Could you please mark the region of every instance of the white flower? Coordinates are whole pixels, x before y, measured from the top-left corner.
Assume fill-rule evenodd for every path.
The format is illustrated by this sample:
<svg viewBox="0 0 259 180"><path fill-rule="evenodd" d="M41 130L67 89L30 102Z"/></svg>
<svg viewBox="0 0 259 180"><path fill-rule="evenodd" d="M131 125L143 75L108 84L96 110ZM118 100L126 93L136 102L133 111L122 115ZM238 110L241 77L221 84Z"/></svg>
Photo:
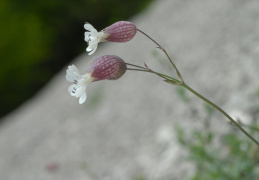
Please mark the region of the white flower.
<svg viewBox="0 0 259 180"><path fill-rule="evenodd" d="M99 42L109 41L112 42L117 42L121 43L126 42L132 39L135 35L137 31L137 30L136 26L132 23L127 21L119 21L115 23L106 28L99 32L90 24L89 23L85 23L84 28L88 31L86 32L85 33L85 40L88 44L86 51L90 53L88 54L91 55L96 51Z"/></svg>
<svg viewBox="0 0 259 180"><path fill-rule="evenodd" d="M105 40L109 35L109 34L102 32L104 31L99 32L90 24L89 23L85 23L84 28L88 31L86 32L85 33L85 40L88 44L88 46L86 50L88 53L89 51L89 55L92 55L96 50L98 46L99 41L100 42L104 42Z"/></svg>
<svg viewBox="0 0 259 180"><path fill-rule="evenodd" d="M87 85L93 81L94 79L95 78L91 77L91 73L88 73L84 75L80 75L79 71L76 67L75 65L70 65L72 66L68 66L68 68L66 71L66 77L67 81L75 83L71 85L70 85L68 89L68 92L72 95L70 96L74 96L78 98L79 98L79 104L80 104L84 103L87 97L86 90Z"/></svg>

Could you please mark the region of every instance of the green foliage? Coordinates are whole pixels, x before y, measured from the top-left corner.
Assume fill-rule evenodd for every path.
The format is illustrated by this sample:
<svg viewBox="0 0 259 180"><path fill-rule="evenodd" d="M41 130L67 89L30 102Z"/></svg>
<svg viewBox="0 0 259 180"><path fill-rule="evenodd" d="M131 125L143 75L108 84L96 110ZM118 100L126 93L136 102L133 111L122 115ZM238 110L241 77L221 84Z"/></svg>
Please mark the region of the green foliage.
<svg viewBox="0 0 259 180"><path fill-rule="evenodd" d="M194 163L196 167L196 171L193 177L188 178L191 180L204 180L202 179L211 180L250 180L259 179L259 149L257 145L238 131L229 132L228 134L224 134L219 140L219 136L218 136L210 131L210 121L215 111L213 107L208 104L204 104L204 110L206 114L203 120L203 131L199 131L185 132L183 128L179 125L175 126L175 130L178 138L178 142L185 148L189 151L188 160ZM258 136L259 128L255 125L241 125L250 130L251 135L254 137ZM190 100L186 101L188 97L184 91L180 87L177 91L179 95L184 102L190 102Z"/></svg>
<svg viewBox="0 0 259 180"><path fill-rule="evenodd" d="M196 165L196 172L193 177L190 178L190 180L199 180L203 179L214 180L244 180L259 179L259 158L258 147L249 139L243 136L241 138L238 133L231 133L224 135L223 139L223 143L218 147L214 146L215 135L208 131L196 131L192 132L190 136L187 137L183 130L179 126L175 129L177 130L178 139L181 145L188 149L190 153L189 159Z"/></svg>
<svg viewBox="0 0 259 180"><path fill-rule="evenodd" d="M124 1L116 0L85 0L73 1L51 0L38 1L28 0L19 1L13 0L0 0L0 19L1 23L0 34L0 47L1 63L0 70L1 74L0 79L0 99L1 105L0 112L0 116L2 116L32 96L40 88L59 70L76 56L85 51L86 45L84 41L84 31L83 26L86 21L94 25L99 31L117 20L125 20L143 9L152 0L145 0L141 1L135 0L128 0Z"/></svg>
<svg viewBox="0 0 259 180"><path fill-rule="evenodd" d="M139 176L134 179L136 180L146 180L144 177L140 176Z"/></svg>

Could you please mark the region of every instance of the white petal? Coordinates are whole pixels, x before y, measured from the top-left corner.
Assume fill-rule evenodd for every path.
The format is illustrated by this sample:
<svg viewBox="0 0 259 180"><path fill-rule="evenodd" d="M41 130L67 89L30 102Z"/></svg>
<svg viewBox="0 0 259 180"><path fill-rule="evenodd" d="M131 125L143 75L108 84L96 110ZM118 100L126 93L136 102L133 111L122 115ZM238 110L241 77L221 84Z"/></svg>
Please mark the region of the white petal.
<svg viewBox="0 0 259 180"><path fill-rule="evenodd" d="M74 74L72 73L74 72L69 69L67 69L66 72L68 74Z"/></svg>
<svg viewBox="0 0 259 180"><path fill-rule="evenodd" d="M66 71L67 75L75 76L75 79L79 79L81 76L78 72L72 71L68 69Z"/></svg>
<svg viewBox="0 0 259 180"><path fill-rule="evenodd" d="M88 32L88 31L83 34L86 36L90 36L91 34L91 32Z"/></svg>
<svg viewBox="0 0 259 180"><path fill-rule="evenodd" d="M84 27L86 30L91 32L92 35L92 33L96 34L97 32L97 31L91 24L87 23L84 25Z"/></svg>
<svg viewBox="0 0 259 180"><path fill-rule="evenodd" d="M90 40L89 43L99 43L99 42L96 36L90 36L89 39Z"/></svg>
<svg viewBox="0 0 259 180"><path fill-rule="evenodd" d="M67 75L66 73L66 77L67 81L72 82L76 81L74 80L78 81L79 80L81 76L78 69L77 69L75 65L68 66L68 69L66 71Z"/></svg>
<svg viewBox="0 0 259 180"><path fill-rule="evenodd" d="M90 38L90 32L85 32L85 41L88 42Z"/></svg>
<svg viewBox="0 0 259 180"><path fill-rule="evenodd" d="M98 42L97 44L96 41L92 41L94 42L89 43L89 45L87 49L85 50L89 52L90 51L94 51L93 54L95 52L98 46Z"/></svg>
<svg viewBox="0 0 259 180"><path fill-rule="evenodd" d="M73 96L74 96L76 90L75 90L77 85L75 84L73 84L68 87L68 92ZM72 95L72 94L73 94L74 95Z"/></svg>
<svg viewBox="0 0 259 180"><path fill-rule="evenodd" d="M92 55L97 49L97 44L96 47L87 55Z"/></svg>
<svg viewBox="0 0 259 180"><path fill-rule="evenodd" d="M78 97L82 96L82 95L84 92L86 88L86 86L80 86L76 89L75 96Z"/></svg>
<svg viewBox="0 0 259 180"><path fill-rule="evenodd" d="M92 51L92 49L88 46L86 49L87 52Z"/></svg>
<svg viewBox="0 0 259 180"><path fill-rule="evenodd" d="M66 74L66 80L70 82L75 82L73 81L78 80L78 77L72 74Z"/></svg>
<svg viewBox="0 0 259 180"><path fill-rule="evenodd" d="M72 64L72 65L67 68L73 72L76 72L77 74L81 74L80 73L78 69L75 65Z"/></svg>
<svg viewBox="0 0 259 180"><path fill-rule="evenodd" d="M90 31L95 28L90 24L89 23L85 23L84 26L85 29L89 31Z"/></svg>
<svg viewBox="0 0 259 180"><path fill-rule="evenodd" d="M80 104L84 103L87 97L86 91L85 90L82 96L81 96L79 100L79 104Z"/></svg>

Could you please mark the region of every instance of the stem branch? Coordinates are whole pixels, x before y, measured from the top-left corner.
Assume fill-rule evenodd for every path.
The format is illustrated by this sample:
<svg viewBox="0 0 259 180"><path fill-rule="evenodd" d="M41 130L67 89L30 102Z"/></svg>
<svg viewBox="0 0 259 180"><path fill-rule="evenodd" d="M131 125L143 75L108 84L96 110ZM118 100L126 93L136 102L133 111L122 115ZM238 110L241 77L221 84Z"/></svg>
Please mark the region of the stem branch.
<svg viewBox="0 0 259 180"><path fill-rule="evenodd" d="M161 45L148 35L144 32L138 29L137 30L147 37L157 45L159 49L160 49L164 52L171 64L174 68L176 71L177 75L182 81L183 82L184 82L182 76L174 63L170 57L167 52Z"/></svg>
<svg viewBox="0 0 259 180"><path fill-rule="evenodd" d="M179 85L184 87L197 96L212 106L220 112L226 117L240 130L249 138L255 143L259 146L259 144L257 140L256 140L248 133L233 119L223 110L218 106L209 100L198 93L186 84L185 83L180 73L175 64L170 57L167 52L161 45L148 35L142 31L138 29L137 30L148 38L155 43L158 47L160 49L163 51L170 62L172 66L173 66L177 74L177 76L181 79L179 80L178 80L169 76L153 71L151 69L138 66L130 64L127 65L129 65L140 68L138 71L148 72L153 73L167 80L167 82L171 83L175 85ZM138 70L136 69L128 69L131 70Z"/></svg>

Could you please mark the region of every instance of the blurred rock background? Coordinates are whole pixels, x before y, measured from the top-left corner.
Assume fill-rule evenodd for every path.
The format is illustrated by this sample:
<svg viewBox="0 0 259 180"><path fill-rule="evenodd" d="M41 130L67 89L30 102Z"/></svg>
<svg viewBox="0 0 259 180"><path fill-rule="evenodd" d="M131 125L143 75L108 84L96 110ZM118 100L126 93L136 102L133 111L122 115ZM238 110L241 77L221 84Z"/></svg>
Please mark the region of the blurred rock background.
<svg viewBox="0 0 259 180"><path fill-rule="evenodd" d="M139 72L127 72L121 79L114 81L104 81L93 83L87 88L88 98L85 104L79 105L78 100L68 94L67 87L71 84L65 81L65 71L67 67L58 62L63 60L53 59L53 65L63 69L42 89L34 97L12 113L2 119L0 130L0 179L9 180L33 180L37 179L50 180L100 180L131 180L156 179L171 180L188 179L195 171L194 165L186 160L187 149L180 146L174 130L176 125L180 125L188 133L195 129L202 132L206 130L200 120L207 117L204 103L196 97L186 92L190 101L187 105L179 96L182 92L176 87L165 83L159 78L152 75ZM152 2L142 13L129 19L140 29L144 31L163 45L174 59L187 84L220 106L228 112L239 112L250 121L256 121L258 117L258 107L259 47L259 2L255 0L248 1L236 0L224 0L220 1L210 0L160 0ZM172 74L167 61L163 55L152 42L139 33L128 43L119 44L106 42L97 51L95 55L115 54L121 57L127 62L140 65L146 64L151 68L167 74ZM95 14L87 12L92 6L83 7L78 4L69 7L77 13L73 6L84 9L87 15L77 15L82 20L77 22L78 32L73 28L66 35L60 36L61 47L67 45L57 56L73 58L63 53L73 53L69 50L75 46L62 39L67 36L80 45L78 50L72 56L79 55L72 61L83 73L92 57L82 53L87 45L83 40L83 25L86 20L94 25L97 20L89 18L105 18L103 11L111 12L105 5L101 4L96 7L105 9ZM210 119L211 131L219 135L215 143L220 144L225 141L222 134L233 129L221 114L215 113ZM9 70L4 89L6 93L9 89L20 90L10 87L16 83L20 83L24 80L13 79L12 74ZM96 27L100 30L120 18L114 18ZM45 46L55 52L60 46ZM72 18L68 13L64 13L65 20ZM42 37L40 43L44 43L46 38ZM79 35L79 39L75 40L73 36ZM35 79L38 70L32 75ZM235 164L228 163L229 168ZM114 7L122 3L114 3ZM54 25L60 27L57 21ZM20 32L18 27L13 29ZM32 30L33 34L39 30ZM61 32L66 29L60 28ZM124 8L119 9L124 12ZM90 1L96 3L99 1Z"/></svg>

